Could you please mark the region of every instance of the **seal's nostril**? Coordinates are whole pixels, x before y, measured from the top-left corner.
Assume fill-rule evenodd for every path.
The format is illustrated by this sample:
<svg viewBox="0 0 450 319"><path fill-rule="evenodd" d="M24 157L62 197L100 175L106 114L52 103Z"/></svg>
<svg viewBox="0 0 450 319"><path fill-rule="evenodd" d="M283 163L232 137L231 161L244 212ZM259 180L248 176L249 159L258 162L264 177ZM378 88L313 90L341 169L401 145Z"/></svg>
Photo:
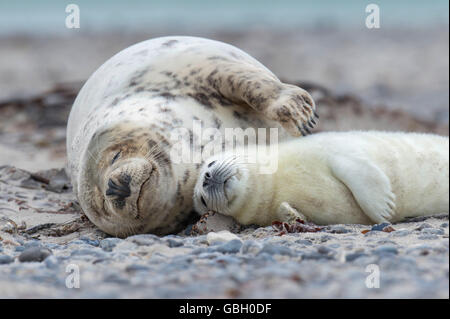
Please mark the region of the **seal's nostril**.
<svg viewBox="0 0 450 319"><path fill-rule="evenodd" d="M117 196L118 200L123 200L131 195L131 191L129 185L131 178L128 174L118 179L119 184L118 184L111 179L108 180L108 189L107 189L105 194L108 196Z"/></svg>
<svg viewBox="0 0 450 319"><path fill-rule="evenodd" d="M215 165L213 164L217 162L216 161L212 161L212 162L208 164L208 167L211 167L213 165Z"/></svg>

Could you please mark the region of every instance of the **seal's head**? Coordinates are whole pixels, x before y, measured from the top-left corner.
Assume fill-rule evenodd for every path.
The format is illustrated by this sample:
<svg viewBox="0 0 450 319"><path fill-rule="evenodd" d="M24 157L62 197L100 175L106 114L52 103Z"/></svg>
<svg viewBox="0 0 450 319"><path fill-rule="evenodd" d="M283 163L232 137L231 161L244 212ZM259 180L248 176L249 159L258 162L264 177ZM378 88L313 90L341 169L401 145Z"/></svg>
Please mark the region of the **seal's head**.
<svg viewBox="0 0 450 319"><path fill-rule="evenodd" d="M195 209L198 213L203 214L211 210L225 215L234 216L237 211L244 205L246 196L248 196L248 181L250 173L249 169L249 165L242 157L231 154L225 154L212 157L206 161L201 170L196 183L194 191L194 205Z"/></svg>
<svg viewBox="0 0 450 319"><path fill-rule="evenodd" d="M176 200L180 190L174 181L172 164L166 151L168 142L163 136L157 133L152 135L151 131L148 127L125 122L107 127L94 134L83 157L83 167L78 184L78 194L83 210L92 222L105 232L117 236L123 237L132 234L150 232L157 234L166 234L174 230L172 225L178 224L173 221L177 214L175 204L179 204Z"/></svg>

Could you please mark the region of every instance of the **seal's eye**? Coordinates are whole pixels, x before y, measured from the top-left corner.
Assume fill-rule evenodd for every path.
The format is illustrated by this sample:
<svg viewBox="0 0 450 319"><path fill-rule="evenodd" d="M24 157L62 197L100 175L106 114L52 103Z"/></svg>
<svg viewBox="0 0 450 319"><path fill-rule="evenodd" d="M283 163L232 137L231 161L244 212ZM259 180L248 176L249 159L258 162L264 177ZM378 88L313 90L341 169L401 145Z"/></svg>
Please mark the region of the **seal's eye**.
<svg viewBox="0 0 450 319"><path fill-rule="evenodd" d="M119 151L113 158L111 164L112 164L119 158L121 151Z"/></svg>
<svg viewBox="0 0 450 319"><path fill-rule="evenodd" d="M217 162L216 161L212 161L212 162L208 164L208 167L211 167L213 165L215 165L213 164Z"/></svg>
<svg viewBox="0 0 450 319"><path fill-rule="evenodd" d="M201 196L201 201L205 207L207 207L206 202L203 196Z"/></svg>

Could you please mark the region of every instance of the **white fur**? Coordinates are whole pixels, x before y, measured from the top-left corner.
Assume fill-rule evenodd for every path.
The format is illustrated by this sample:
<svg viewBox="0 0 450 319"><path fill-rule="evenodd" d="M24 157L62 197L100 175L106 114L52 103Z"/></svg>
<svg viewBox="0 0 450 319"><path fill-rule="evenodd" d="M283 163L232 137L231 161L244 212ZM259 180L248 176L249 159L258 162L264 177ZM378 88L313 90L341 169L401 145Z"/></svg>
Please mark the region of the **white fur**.
<svg viewBox="0 0 450 319"><path fill-rule="evenodd" d="M410 217L449 212L449 138L428 134L373 132L354 132L342 133L322 133L279 144L278 161L278 169L273 175L259 174L258 164L239 164L238 170L245 168L248 172L248 177L231 185L236 191L238 197L225 213L234 217L242 224L250 224L269 225L273 220L287 219L285 215L289 210L282 206L288 204L297 210L309 220L317 224L354 223L370 224L389 221L394 222ZM207 168L206 164L200 175L200 180Z"/></svg>

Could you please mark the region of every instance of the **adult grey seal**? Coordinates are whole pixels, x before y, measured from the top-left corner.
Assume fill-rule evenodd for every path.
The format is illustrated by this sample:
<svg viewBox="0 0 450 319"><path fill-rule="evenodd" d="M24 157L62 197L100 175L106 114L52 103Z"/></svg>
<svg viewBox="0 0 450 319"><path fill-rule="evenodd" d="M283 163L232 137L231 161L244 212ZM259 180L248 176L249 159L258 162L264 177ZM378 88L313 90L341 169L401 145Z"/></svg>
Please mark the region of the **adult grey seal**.
<svg viewBox="0 0 450 319"><path fill-rule="evenodd" d="M201 163L175 163L170 156L174 142L170 135L178 128L188 129L190 136L185 143L190 144L199 138L193 130L194 121L200 122L202 127L215 128L222 132L227 128L259 128L282 127L293 136L306 135L315 126L317 119L313 99L306 91L298 87L282 83L272 72L246 53L228 44L201 38L189 37L164 37L141 42L118 53L102 65L87 81L76 98L69 117L67 131L68 172L71 178L76 195L84 212L92 222L105 232L117 236L149 232L162 235L176 231L193 209L192 197L194 186ZM280 138L286 138L287 134L280 134ZM201 140L201 146L208 142Z"/></svg>

